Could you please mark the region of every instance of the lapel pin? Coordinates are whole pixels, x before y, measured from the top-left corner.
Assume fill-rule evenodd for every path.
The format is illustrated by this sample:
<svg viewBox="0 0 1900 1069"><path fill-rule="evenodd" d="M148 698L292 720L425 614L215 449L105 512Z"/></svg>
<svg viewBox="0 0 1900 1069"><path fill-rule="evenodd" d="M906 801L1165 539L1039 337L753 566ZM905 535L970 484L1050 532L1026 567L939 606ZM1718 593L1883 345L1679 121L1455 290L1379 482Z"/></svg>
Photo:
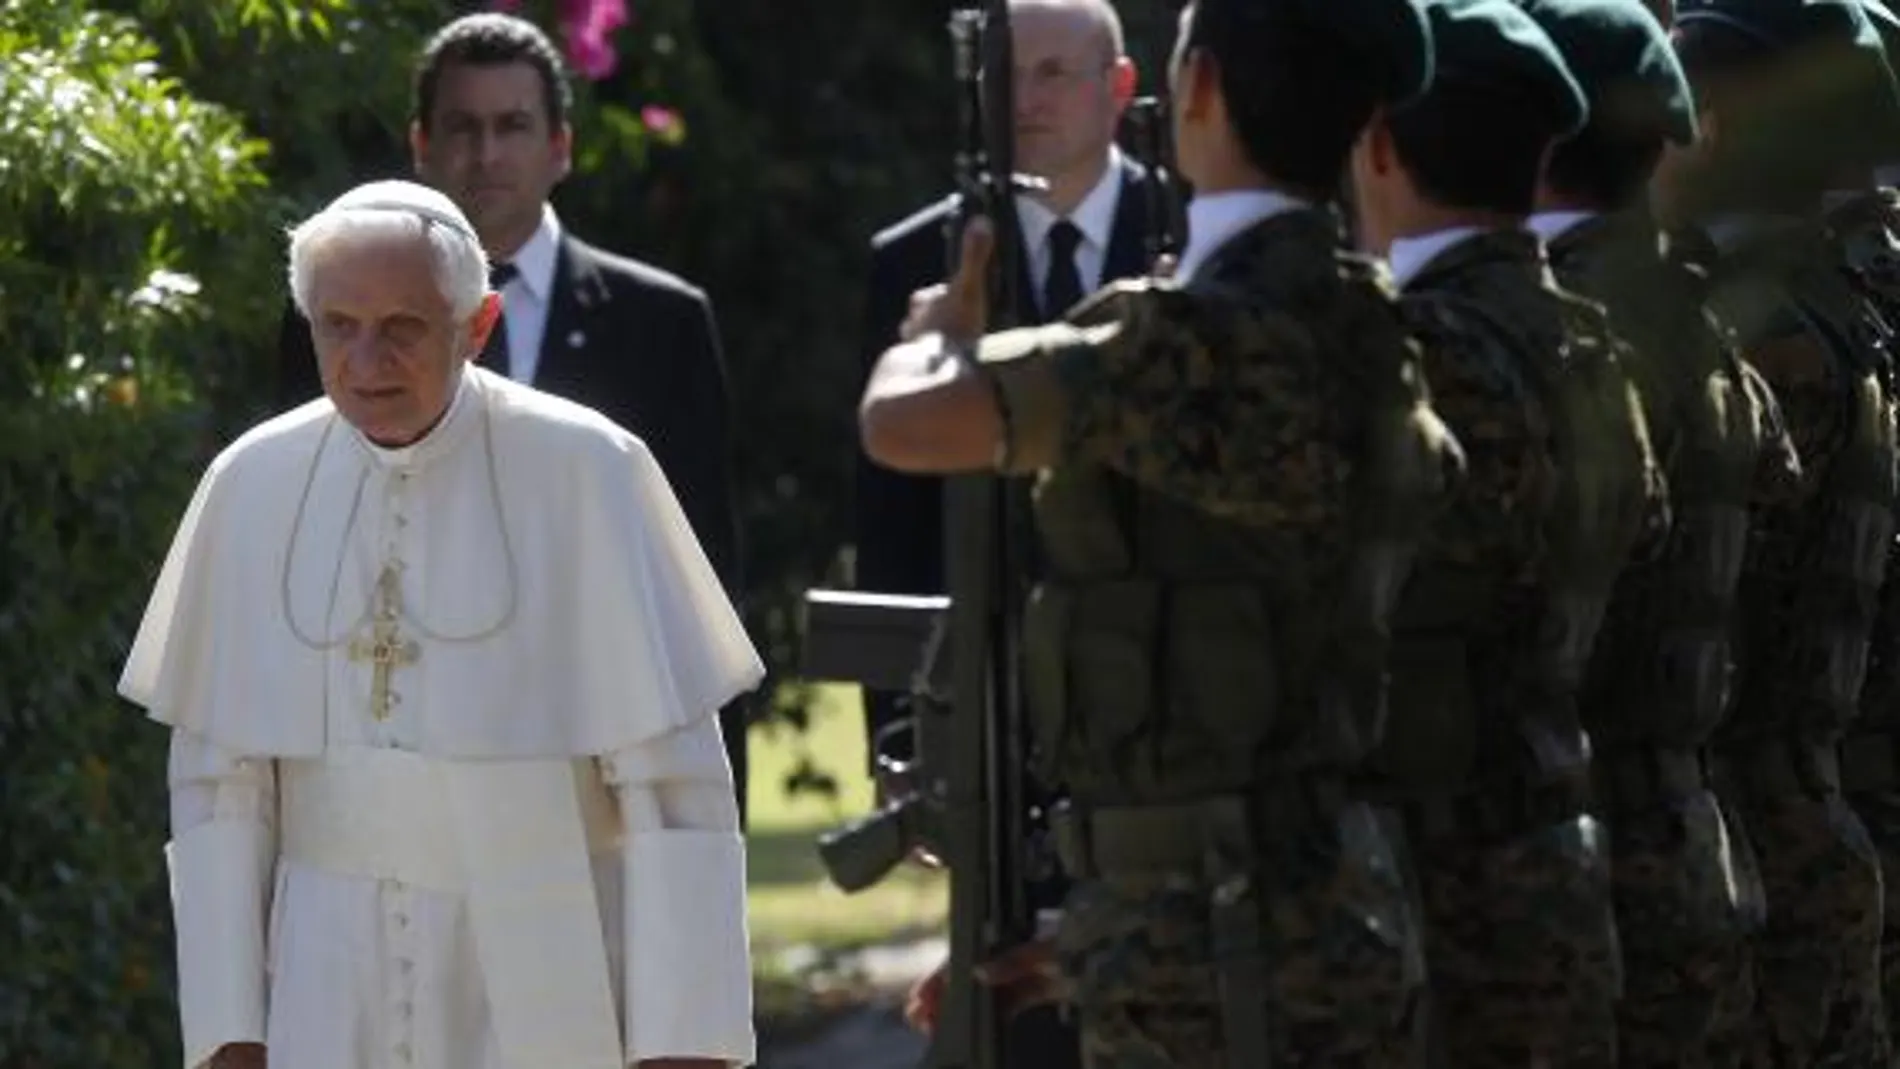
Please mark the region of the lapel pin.
<svg viewBox="0 0 1900 1069"><path fill-rule="evenodd" d="M575 330L570 332L567 338L567 342L570 348L580 348L585 344L586 340L584 333L578 330Z"/></svg>

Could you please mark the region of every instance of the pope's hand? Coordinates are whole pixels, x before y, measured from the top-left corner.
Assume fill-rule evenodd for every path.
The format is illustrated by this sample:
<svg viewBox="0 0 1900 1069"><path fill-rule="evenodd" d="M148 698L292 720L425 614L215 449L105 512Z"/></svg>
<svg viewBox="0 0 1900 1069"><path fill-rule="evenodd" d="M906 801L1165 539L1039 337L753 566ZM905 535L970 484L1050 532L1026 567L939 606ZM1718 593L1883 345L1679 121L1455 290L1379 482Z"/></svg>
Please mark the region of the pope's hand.
<svg viewBox="0 0 1900 1069"><path fill-rule="evenodd" d="M217 1050L209 1063L210 1069L267 1069L267 1051L265 1045L254 1043L236 1043L225 1045Z"/></svg>
<svg viewBox="0 0 1900 1069"><path fill-rule="evenodd" d="M909 315L900 327L900 339L908 341L929 333L942 333L955 345L973 344L985 332L987 321L987 270L994 243L993 229L986 218L979 216L970 220L963 234L956 273L950 280L915 292L911 298Z"/></svg>

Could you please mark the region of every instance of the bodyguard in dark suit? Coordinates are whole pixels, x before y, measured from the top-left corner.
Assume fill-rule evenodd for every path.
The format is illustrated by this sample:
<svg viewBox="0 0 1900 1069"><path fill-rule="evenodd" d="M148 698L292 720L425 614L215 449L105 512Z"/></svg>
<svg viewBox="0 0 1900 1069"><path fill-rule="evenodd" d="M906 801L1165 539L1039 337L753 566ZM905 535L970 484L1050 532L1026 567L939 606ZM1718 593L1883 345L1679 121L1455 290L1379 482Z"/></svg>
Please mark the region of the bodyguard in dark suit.
<svg viewBox="0 0 1900 1069"><path fill-rule="evenodd" d="M572 133L566 118L571 101L558 52L534 24L508 15L482 14L455 20L433 38L418 61L411 138L417 176L452 197L476 226L494 266L490 285L503 295L504 314L480 360L491 370L595 409L644 440L667 476L707 556L735 598L740 590L738 534L729 479L727 394L721 346L710 302L702 291L663 270L594 248L564 229L546 197L569 170ZM292 308L283 318L279 402L288 408L322 394L308 325ZM746 731L738 703L721 716L743 820L746 783Z"/></svg>
<svg viewBox="0 0 1900 1069"><path fill-rule="evenodd" d="M1108 0L1012 0L1010 7L1015 71L1017 169L1048 181L1047 192L1016 201L1025 251L1018 291L1031 296L1023 314L1034 322L1049 322L1104 283L1149 273L1150 176L1115 147L1115 134L1136 87L1137 71L1123 51L1122 27ZM898 474L860 457L857 485L856 586L879 593L938 594L944 592L942 479ZM896 340L913 293L948 276L945 225L957 203L954 196L931 205L874 236L862 368L867 378L879 355ZM1067 1069L1081 1064L1076 1031L1050 1006L1038 1006L1015 1017L1005 1037L1005 1065L1013 1069ZM903 716L899 694L866 692L867 731L874 748L879 731ZM909 1017L922 1028L932 1027L944 976L940 969L914 991ZM1034 906L1057 908L1066 889L1057 878L1031 890Z"/></svg>
<svg viewBox="0 0 1900 1069"><path fill-rule="evenodd" d="M1135 88L1135 67L1121 52L1121 28L1112 7L1099 0L1018 0L1010 5L1018 76L1017 168L1050 181L1048 196L1017 199L1025 252L1018 291L1032 296L1025 314L1035 322L1049 321L1105 282L1147 274L1150 206L1147 171L1114 147L1115 128ZM855 529L857 588L881 593L934 594L943 593L942 479L898 474L859 457ZM896 339L913 293L946 277L947 257L944 226L956 204L954 195L923 209L874 236L861 369L867 377L878 356ZM872 736L899 717L896 695L875 693L866 696L867 729Z"/></svg>

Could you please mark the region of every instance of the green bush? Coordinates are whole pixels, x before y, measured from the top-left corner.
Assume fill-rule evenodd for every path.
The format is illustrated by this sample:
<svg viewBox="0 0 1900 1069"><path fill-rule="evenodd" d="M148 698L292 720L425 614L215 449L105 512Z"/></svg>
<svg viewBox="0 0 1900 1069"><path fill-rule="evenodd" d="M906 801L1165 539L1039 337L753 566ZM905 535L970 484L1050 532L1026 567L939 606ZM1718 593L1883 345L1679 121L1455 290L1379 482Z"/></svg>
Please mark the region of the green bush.
<svg viewBox="0 0 1900 1069"><path fill-rule="evenodd" d="M230 224L257 214L265 200L261 149L229 111L200 102L158 72L154 47L132 20L57 0L12 0L0 5L0 339L0 645L0 799L8 818L0 881L0 1066L144 1067L176 1061L169 916L160 849L166 827L163 736L114 696L117 670L173 527L213 437L192 383L192 356L231 322L211 319L206 293L237 287L269 261L269 234L248 235Z"/></svg>

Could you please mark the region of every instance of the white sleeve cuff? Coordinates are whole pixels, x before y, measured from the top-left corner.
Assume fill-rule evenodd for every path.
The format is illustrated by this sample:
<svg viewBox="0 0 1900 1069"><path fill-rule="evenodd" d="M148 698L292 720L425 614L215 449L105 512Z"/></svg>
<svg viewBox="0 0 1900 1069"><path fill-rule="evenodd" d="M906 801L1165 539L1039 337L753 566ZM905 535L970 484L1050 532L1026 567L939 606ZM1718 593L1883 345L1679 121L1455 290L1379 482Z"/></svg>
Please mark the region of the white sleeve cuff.
<svg viewBox="0 0 1900 1069"><path fill-rule="evenodd" d="M630 834L625 850L626 1032L628 1064L655 1058L703 1058L750 1066L756 1058L745 890L745 856L742 836L734 832L656 831Z"/></svg>
<svg viewBox="0 0 1900 1069"><path fill-rule="evenodd" d="M227 1043L264 1042L266 1018L266 925L268 889L274 864L268 831L259 821L215 820L192 828L166 845L177 944L179 1001L184 1060L187 1069L201 1066Z"/></svg>

